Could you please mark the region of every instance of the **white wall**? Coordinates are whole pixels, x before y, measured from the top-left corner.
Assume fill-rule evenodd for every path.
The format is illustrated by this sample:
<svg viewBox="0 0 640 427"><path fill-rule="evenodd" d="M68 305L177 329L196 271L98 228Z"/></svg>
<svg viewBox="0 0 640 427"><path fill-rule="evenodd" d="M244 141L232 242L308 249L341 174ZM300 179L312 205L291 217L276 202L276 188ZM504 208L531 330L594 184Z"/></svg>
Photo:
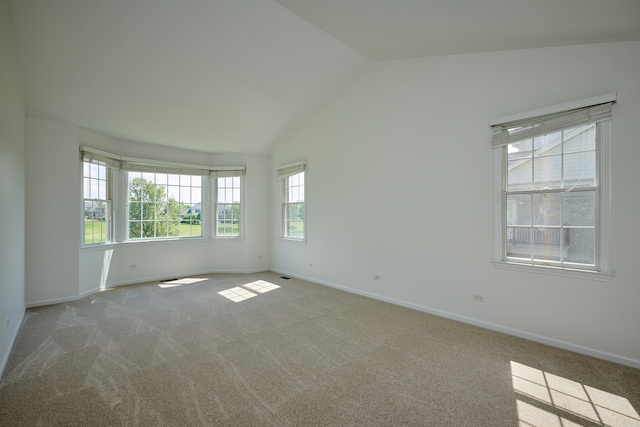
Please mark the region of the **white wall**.
<svg viewBox="0 0 640 427"><path fill-rule="evenodd" d="M80 144L119 155L165 161L211 166L237 166L242 165L246 166L245 187L244 233L241 239L221 239L211 238L149 242L130 242L79 249L80 259L80 295L86 295L107 287L139 282L215 272L235 272L242 273L267 270L269 266L269 198L269 182L267 178L269 157L265 155L221 154L206 153L175 149L112 138L81 128ZM81 205L78 198L76 209Z"/></svg>
<svg viewBox="0 0 640 427"><path fill-rule="evenodd" d="M79 172L80 168L78 147L79 127L70 124L31 117L27 117L26 136L26 271L26 305L55 303L69 300L77 297L79 288L78 259L78 244L80 237L80 212L79 208L80 186Z"/></svg>
<svg viewBox="0 0 640 427"><path fill-rule="evenodd" d="M272 204L272 267L277 271L404 304L417 308L640 367L640 282L637 265L640 203L636 187L640 180L637 122L640 115L640 42L630 42L413 59L375 63L317 115L296 127L278 146L272 156L271 169L296 160L307 160L307 243L295 243L279 240L279 203ZM614 108L613 141L613 280L609 283L495 269L491 262L493 237L492 156L489 120L497 117L617 91L619 103ZM272 179L272 197L279 201L279 183ZM485 303L472 302L472 294L484 295ZM381 274L381 280L373 280L373 274Z"/></svg>
<svg viewBox="0 0 640 427"><path fill-rule="evenodd" d="M24 243L25 221L24 217L25 201L25 103L17 56L9 0L0 0L0 67L0 253L0 378L4 370L13 344L25 313L25 278L24 274L25 262Z"/></svg>

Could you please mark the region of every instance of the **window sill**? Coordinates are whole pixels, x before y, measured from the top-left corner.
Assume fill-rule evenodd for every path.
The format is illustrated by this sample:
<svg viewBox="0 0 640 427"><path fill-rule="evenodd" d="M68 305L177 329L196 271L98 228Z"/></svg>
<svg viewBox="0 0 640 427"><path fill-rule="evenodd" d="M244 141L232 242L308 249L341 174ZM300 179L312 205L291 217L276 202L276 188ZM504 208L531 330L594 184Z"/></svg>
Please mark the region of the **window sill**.
<svg viewBox="0 0 640 427"><path fill-rule="evenodd" d="M514 271L522 271L526 272L550 275L591 280L607 282L610 282L614 275L611 273L605 273L596 271L584 270L547 266L527 264L510 261L493 261L493 265L497 268Z"/></svg>
<svg viewBox="0 0 640 427"><path fill-rule="evenodd" d="M292 242L297 243L306 243L306 239L302 239L287 237L281 237L281 240L284 241Z"/></svg>

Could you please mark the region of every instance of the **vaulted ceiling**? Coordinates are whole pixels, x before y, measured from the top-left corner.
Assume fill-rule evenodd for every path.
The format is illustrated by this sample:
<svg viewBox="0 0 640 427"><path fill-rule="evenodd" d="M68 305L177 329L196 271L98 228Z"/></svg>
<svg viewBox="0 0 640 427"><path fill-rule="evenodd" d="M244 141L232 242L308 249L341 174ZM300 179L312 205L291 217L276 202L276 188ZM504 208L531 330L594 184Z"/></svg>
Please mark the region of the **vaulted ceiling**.
<svg viewBox="0 0 640 427"><path fill-rule="evenodd" d="M224 0L12 0L13 17L28 114L69 123L125 139L210 152L268 153L281 135L328 100L374 61L428 56L617 41L640 40L640 0Z"/></svg>

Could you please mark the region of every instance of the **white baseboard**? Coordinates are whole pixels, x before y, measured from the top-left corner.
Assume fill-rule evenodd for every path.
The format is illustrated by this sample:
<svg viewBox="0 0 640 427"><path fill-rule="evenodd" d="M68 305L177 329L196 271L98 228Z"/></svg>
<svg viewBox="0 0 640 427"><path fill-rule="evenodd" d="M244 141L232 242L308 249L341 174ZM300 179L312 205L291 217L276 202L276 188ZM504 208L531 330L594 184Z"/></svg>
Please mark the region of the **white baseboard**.
<svg viewBox="0 0 640 427"><path fill-rule="evenodd" d="M31 308L43 306L56 304L68 302L77 301L79 298L79 296L71 296L73 297L54 298L56 299L43 300L39 301L29 302L26 304L26 308Z"/></svg>
<svg viewBox="0 0 640 427"><path fill-rule="evenodd" d="M396 299L316 279L281 270L271 269L277 273L345 291L416 310L480 327L555 347L605 360L639 369L640 369L640 360L633 359L618 355L539 335L504 326L467 317Z"/></svg>
<svg viewBox="0 0 640 427"><path fill-rule="evenodd" d="M22 312L20 317L16 323L17 325L12 336L8 347L6 352L3 356L2 361L0 365L0 379L2 379L11 354L23 323L25 318L26 312L26 307Z"/></svg>

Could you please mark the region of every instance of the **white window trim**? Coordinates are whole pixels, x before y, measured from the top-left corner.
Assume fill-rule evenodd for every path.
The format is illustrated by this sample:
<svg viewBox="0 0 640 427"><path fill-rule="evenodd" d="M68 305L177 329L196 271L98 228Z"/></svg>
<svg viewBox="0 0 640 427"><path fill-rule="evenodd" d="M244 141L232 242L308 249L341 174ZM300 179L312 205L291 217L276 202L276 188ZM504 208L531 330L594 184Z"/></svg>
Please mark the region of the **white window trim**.
<svg viewBox="0 0 640 427"><path fill-rule="evenodd" d="M245 181L244 176L240 176L240 217L239 226L240 228L238 236L217 236L217 215L218 199L217 201L218 184L217 177L229 177L221 174L211 178L211 191L207 192L210 194L210 201L209 206L213 207L210 216L208 235L214 239L225 240L239 240L244 239L245 233Z"/></svg>
<svg viewBox="0 0 640 427"><path fill-rule="evenodd" d="M244 238L245 204L244 200L245 194L244 190L246 171L246 166L207 166L166 161L128 157L119 155L82 145L80 149L80 179L82 184L84 175L82 164L84 155L108 162L110 173L109 189L111 197L111 241L104 243L84 245L84 232L82 228L80 250L97 250L120 245L131 245L151 243L176 242L187 242L197 240L212 240L213 238L225 240L236 240ZM202 235L145 239L129 239L127 230L128 224L128 184L127 171L159 172L203 176L202 185L202 216L210 219L202 224ZM221 176L241 176L241 226L241 237L214 237L212 227L214 219L212 194L213 180ZM81 219L84 218L84 195L81 190Z"/></svg>
<svg viewBox="0 0 640 427"><path fill-rule="evenodd" d="M596 237L596 248L597 270L584 270L565 267L553 266L508 260L504 257L505 233L504 224L506 213L502 208L505 203L502 187L506 178L505 159L507 147L494 148L493 186L494 190L493 255L492 263L496 268L566 277L610 282L613 277L611 259L612 248L611 239L611 119L598 123L598 160L599 197L596 219L599 231ZM525 118L558 112L566 110L568 105L571 108L582 108L593 104L594 100L601 102L610 102L615 101L616 95L612 94L533 111L528 113L521 113L493 120L489 124L495 125Z"/></svg>
<svg viewBox="0 0 640 427"><path fill-rule="evenodd" d="M298 162L289 163L278 167L276 174L276 179L281 181L279 195L280 193L280 239L284 241L302 243L306 243L308 234L307 211L307 206L306 161L296 161ZM286 179L290 176L297 174L305 171L305 185L304 189L305 193L304 210L304 215L303 219L304 223L304 234L303 238L298 238L287 236L285 236L285 210L287 194L287 190Z"/></svg>
<svg viewBox="0 0 640 427"><path fill-rule="evenodd" d="M85 241L85 226L84 222L85 214L84 205L86 200L84 196L84 164L85 160L82 156L80 160L81 204L80 208L81 218L80 224L81 234L81 239L80 248L100 248L112 244L116 241L116 229L114 213L114 207L115 203L114 196L114 178L116 174L108 164L106 170L107 178L107 199L105 199L109 210L108 215L110 216L109 221L109 227L107 231L107 238L105 242L87 244Z"/></svg>

